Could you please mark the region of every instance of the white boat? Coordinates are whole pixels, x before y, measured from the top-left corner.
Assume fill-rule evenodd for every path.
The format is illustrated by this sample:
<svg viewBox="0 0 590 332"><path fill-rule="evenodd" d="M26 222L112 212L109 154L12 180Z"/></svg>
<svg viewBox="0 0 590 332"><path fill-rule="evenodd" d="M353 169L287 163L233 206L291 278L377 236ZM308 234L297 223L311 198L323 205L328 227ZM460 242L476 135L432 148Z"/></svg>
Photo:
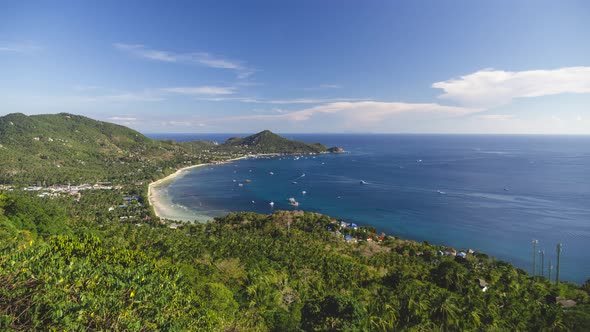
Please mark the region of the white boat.
<svg viewBox="0 0 590 332"><path fill-rule="evenodd" d="M237 184L240 186L238 187L243 187L243 184L241 183Z"/></svg>
<svg viewBox="0 0 590 332"><path fill-rule="evenodd" d="M362 181L361 179L360 184L364 184L362 185L367 184L369 183L363 180Z"/></svg>
<svg viewBox="0 0 590 332"><path fill-rule="evenodd" d="M272 201L268 204L272 207L273 207L275 203Z"/></svg>
<svg viewBox="0 0 590 332"><path fill-rule="evenodd" d="M274 172L270 171L272 172L269 172L269 175L274 175Z"/></svg>
<svg viewBox="0 0 590 332"><path fill-rule="evenodd" d="M299 202L298 202L292 197L288 199L290 204L290 205L298 207L296 206L299 206Z"/></svg>
<svg viewBox="0 0 590 332"><path fill-rule="evenodd" d="M439 190L437 190L438 193L442 195L446 194L446 192Z"/></svg>
<svg viewBox="0 0 590 332"><path fill-rule="evenodd" d="M302 193L304 196L307 192L306 191L302 191Z"/></svg>

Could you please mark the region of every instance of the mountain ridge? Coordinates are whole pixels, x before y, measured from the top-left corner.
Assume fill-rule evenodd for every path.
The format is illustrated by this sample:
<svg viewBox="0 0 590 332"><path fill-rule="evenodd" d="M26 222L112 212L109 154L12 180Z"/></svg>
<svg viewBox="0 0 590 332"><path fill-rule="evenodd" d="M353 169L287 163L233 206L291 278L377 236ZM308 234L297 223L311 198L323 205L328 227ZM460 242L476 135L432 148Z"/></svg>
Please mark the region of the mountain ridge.
<svg viewBox="0 0 590 332"><path fill-rule="evenodd" d="M319 143L308 143L290 140L266 130L243 138L232 138L220 145L206 141L177 142L172 140L154 140L135 130L121 125L95 120L84 116L67 113L30 115L19 113L11 113L0 117L0 184L60 184L72 182L97 181L140 181L158 178L181 166L198 163L225 160L249 154L276 153L292 154L297 153L321 153L328 152L327 148Z"/></svg>

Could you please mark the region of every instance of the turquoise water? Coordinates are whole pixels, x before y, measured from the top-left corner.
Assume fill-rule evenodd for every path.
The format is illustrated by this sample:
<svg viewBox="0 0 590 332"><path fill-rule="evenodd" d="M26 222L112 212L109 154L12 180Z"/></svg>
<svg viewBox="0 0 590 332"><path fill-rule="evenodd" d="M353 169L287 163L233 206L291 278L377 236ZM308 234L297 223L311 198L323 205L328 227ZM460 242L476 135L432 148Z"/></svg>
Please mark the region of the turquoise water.
<svg viewBox="0 0 590 332"><path fill-rule="evenodd" d="M550 260L556 265L556 243L563 243L561 266L561 279L581 283L590 277L590 137L569 136L413 135L285 135L291 138L344 147L350 153L337 155L304 156L298 159L291 157L239 161L221 166L196 168L167 187L170 200L180 207L209 216L219 216L231 211L251 211L267 213L277 209L294 209L287 200L293 196L300 204L299 209L318 212L362 224L377 226L380 231L405 238L467 249L471 248L510 262L530 272L532 267L532 239L539 240L538 249L545 249L545 275ZM221 141L229 135L198 137ZM196 137L167 135L166 138L191 139Z"/></svg>

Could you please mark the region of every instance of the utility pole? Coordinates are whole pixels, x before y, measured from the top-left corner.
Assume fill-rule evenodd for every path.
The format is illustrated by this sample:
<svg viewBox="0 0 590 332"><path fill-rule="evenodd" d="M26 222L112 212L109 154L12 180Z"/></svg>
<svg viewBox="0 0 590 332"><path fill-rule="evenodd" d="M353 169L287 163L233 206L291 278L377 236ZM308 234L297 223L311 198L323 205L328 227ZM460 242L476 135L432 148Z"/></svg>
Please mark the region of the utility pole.
<svg viewBox="0 0 590 332"><path fill-rule="evenodd" d="M538 240L534 239L532 240L533 250L533 260L532 277L536 276L535 275L536 269L536 252L537 254L536 245L538 244Z"/></svg>
<svg viewBox="0 0 590 332"><path fill-rule="evenodd" d="M557 257L556 274L556 284L560 283L559 282L560 266L560 257L562 245L563 244L559 243L557 245Z"/></svg>
<svg viewBox="0 0 590 332"><path fill-rule="evenodd" d="M544 277L545 275L545 250L540 250L539 252L541 255L541 277Z"/></svg>

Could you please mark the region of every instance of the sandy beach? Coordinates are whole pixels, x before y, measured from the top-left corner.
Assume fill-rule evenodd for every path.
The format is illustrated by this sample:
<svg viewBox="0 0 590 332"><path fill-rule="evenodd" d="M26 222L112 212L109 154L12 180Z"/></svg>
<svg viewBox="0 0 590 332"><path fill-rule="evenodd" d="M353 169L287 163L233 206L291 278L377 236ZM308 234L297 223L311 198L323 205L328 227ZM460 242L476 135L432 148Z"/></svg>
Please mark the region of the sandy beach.
<svg viewBox="0 0 590 332"><path fill-rule="evenodd" d="M185 167L177 170L176 172L149 184L148 189L148 194L149 204L154 208L154 212L159 218L178 221L205 221L212 218L206 216L197 214L191 211L187 211L183 214L173 207L174 204L168 199L166 185L185 174L190 170L199 167L219 165L255 156L243 156L231 159L222 162L212 163L204 163Z"/></svg>

